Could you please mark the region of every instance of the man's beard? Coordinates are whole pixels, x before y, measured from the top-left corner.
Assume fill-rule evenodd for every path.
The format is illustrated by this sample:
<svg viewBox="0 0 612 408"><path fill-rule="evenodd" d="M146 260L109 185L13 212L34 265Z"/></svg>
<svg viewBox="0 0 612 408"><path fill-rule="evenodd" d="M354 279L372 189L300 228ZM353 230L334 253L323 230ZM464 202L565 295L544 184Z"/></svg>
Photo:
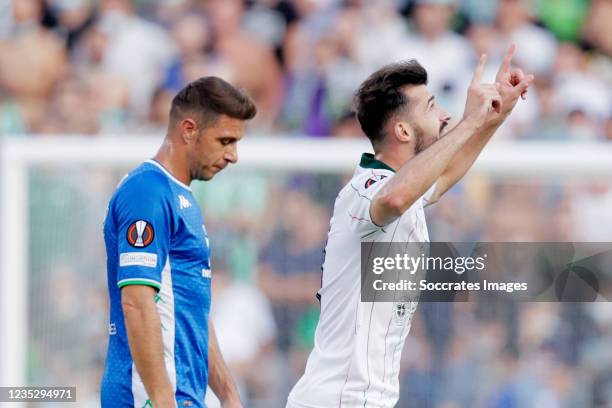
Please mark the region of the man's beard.
<svg viewBox="0 0 612 408"><path fill-rule="evenodd" d="M416 126L414 127L415 133L416 142L415 147L415 153L417 154L419 153L441 138L443 134L443 132L447 126L448 122L446 122L440 126L439 133L435 136L435 140L433 140L430 144L426 146L424 145L425 141L425 133L422 128Z"/></svg>
<svg viewBox="0 0 612 408"><path fill-rule="evenodd" d="M421 151L425 149L424 142L424 131L419 127L415 126L414 128L416 141L415 146L415 153L417 154L421 152Z"/></svg>
<svg viewBox="0 0 612 408"><path fill-rule="evenodd" d="M197 167L190 172L191 180L206 181L210 180L213 177L207 177L203 168L201 167Z"/></svg>

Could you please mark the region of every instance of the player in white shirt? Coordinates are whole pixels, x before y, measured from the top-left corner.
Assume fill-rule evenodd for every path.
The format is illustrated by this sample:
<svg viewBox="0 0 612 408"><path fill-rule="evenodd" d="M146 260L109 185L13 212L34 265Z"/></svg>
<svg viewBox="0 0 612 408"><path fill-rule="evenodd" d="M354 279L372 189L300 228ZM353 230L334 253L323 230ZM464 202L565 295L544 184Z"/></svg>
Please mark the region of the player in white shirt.
<svg viewBox="0 0 612 408"><path fill-rule="evenodd" d="M340 192L335 203L326 249L321 288L318 294L321 304L321 312L314 343L304 374L289 395L287 408L373 407L393 407L399 399L400 356L416 307L416 302L361 302L361 242L429 242L423 207L436 201L466 173L495 131L511 112L520 96L525 94L534 77L510 67L514 46L510 46L493 84L481 84L481 77L486 61L485 54L481 57L470 85L463 117L453 129L443 132L451 117L437 105L427 86L427 71L414 60L388 65L373 73L361 86L356 95L357 116L362 129L373 145L374 155L364 154L350 181Z"/></svg>

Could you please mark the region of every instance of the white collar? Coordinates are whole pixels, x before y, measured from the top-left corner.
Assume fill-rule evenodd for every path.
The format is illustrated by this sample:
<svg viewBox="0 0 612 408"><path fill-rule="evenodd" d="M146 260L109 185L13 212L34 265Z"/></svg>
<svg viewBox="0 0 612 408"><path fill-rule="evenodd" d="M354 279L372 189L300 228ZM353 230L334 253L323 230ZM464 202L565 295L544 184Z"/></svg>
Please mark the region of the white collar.
<svg viewBox="0 0 612 408"><path fill-rule="evenodd" d="M187 185L177 179L164 167L159 163L156 161L152 159L148 159L147 161L146 159L146 163L152 164L159 168L160 170L174 182L180 186L190 191L191 191L191 188Z"/></svg>

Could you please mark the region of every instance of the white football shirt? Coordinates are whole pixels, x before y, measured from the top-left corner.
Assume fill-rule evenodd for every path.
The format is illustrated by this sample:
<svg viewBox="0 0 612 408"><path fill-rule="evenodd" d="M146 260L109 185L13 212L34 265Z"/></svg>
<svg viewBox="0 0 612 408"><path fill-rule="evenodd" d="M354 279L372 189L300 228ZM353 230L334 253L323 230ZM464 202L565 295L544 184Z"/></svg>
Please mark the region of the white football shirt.
<svg viewBox="0 0 612 408"><path fill-rule="evenodd" d="M361 241L386 242L428 242L429 238L423 209L434 190L434 186L419 199L398 219L383 228L376 225L370 220L370 204L374 196L395 174L394 170L369 154L364 154L350 181L340 192L335 203L329 231L320 292L321 312L315 335L314 347L308 359L304 374L289 394L287 408L367 407L372 408L393 407L399 399L399 377L401 353L417 303L360 302L361 280Z"/></svg>

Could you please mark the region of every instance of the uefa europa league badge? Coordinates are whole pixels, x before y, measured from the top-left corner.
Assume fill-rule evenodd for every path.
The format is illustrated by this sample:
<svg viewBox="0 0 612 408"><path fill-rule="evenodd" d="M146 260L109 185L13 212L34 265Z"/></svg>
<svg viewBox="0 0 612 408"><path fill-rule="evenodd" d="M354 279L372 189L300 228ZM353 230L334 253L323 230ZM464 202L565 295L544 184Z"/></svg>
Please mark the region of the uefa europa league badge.
<svg viewBox="0 0 612 408"><path fill-rule="evenodd" d="M152 226L149 222L142 220L138 220L130 225L127 230L126 238L129 244L133 247L138 248L142 248L146 247L151 244L154 238L154 230Z"/></svg>

